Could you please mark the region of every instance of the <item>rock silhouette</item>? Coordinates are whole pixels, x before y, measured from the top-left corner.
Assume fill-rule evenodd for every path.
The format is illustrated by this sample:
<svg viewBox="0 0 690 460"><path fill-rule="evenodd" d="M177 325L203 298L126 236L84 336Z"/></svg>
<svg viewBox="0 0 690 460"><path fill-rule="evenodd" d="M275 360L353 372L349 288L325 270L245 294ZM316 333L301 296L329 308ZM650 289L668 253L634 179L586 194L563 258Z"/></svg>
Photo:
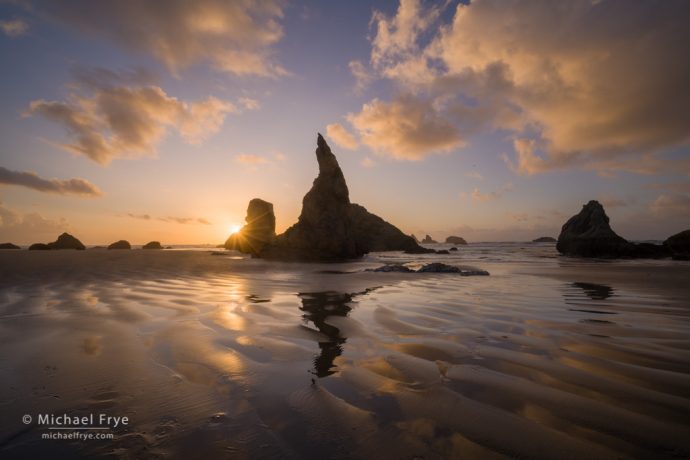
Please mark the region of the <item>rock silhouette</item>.
<svg viewBox="0 0 690 460"><path fill-rule="evenodd" d="M162 250L163 248L161 245L161 243L157 241L152 241L142 246L142 249L150 250L154 250L158 249Z"/></svg>
<svg viewBox="0 0 690 460"><path fill-rule="evenodd" d="M563 226L556 245L557 250L562 254L570 256L606 258L663 258L671 255L669 247L647 243L634 244L617 235L611 228L609 224L609 219L605 212L603 206L597 201L593 200L583 206L580 213L570 218Z"/></svg>
<svg viewBox="0 0 690 460"><path fill-rule="evenodd" d="M131 246L129 242L125 240L120 240L111 244L106 248L109 250L126 250L131 249Z"/></svg>
<svg viewBox="0 0 690 460"><path fill-rule="evenodd" d="M316 156L319 168L319 173L308 193L304 196L302 210L297 223L286 230L283 234L273 237L275 223L272 204L259 199L251 200L261 204L256 211L266 217L255 229L250 223L251 217L255 216L251 201L247 215L247 224L236 237L230 236L225 246L262 258L284 260L323 261L337 261L357 258L371 251L410 250L428 251L416 244L413 238L403 233L393 225L371 213L361 206L350 202L348 189L344 176L335 156L320 133L317 138ZM259 234L261 245L243 245L240 241L250 239L252 233Z"/></svg>
<svg viewBox="0 0 690 460"><path fill-rule="evenodd" d="M20 249L20 247L9 242L5 243L1 243L0 245L0 249Z"/></svg>
<svg viewBox="0 0 690 460"><path fill-rule="evenodd" d="M47 243L51 250L52 249L60 250L63 249L69 249L84 250L85 246L78 239L71 235L67 233L62 233L57 239L57 240L51 243Z"/></svg>
<svg viewBox="0 0 690 460"><path fill-rule="evenodd" d="M673 259L680 260L690 260L690 230L686 230L671 236L662 244L671 251Z"/></svg>
<svg viewBox="0 0 690 460"><path fill-rule="evenodd" d="M455 236L450 236L446 238L445 243L450 244L462 245L466 245L467 243L465 239L461 237Z"/></svg>
<svg viewBox="0 0 690 460"><path fill-rule="evenodd" d="M251 200L248 206L245 221L246 223L239 232L230 235L223 246L227 249L236 250L256 256L260 254L266 244L271 243L275 237L275 217L272 204L260 199L256 198Z"/></svg>
<svg viewBox="0 0 690 460"><path fill-rule="evenodd" d="M423 244L437 244L438 242L432 238L427 234L423 240L420 242Z"/></svg>
<svg viewBox="0 0 690 460"><path fill-rule="evenodd" d="M558 241L554 238L552 237L543 236L545 237L540 237L533 240L532 241L532 242L539 243L555 243Z"/></svg>
<svg viewBox="0 0 690 460"><path fill-rule="evenodd" d="M48 244L42 243L35 243L31 245L30 245L28 249L29 250L51 250L51 248Z"/></svg>

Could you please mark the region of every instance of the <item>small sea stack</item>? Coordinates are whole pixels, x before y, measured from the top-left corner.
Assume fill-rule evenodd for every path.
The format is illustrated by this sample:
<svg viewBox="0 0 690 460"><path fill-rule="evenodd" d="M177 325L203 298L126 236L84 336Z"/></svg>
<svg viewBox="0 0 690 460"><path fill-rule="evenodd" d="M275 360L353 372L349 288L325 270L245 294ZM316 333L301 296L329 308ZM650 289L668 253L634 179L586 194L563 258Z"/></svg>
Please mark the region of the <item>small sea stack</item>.
<svg viewBox="0 0 690 460"><path fill-rule="evenodd" d="M129 250L131 249L131 245L128 241L124 240L120 240L111 244L106 248L109 250Z"/></svg>

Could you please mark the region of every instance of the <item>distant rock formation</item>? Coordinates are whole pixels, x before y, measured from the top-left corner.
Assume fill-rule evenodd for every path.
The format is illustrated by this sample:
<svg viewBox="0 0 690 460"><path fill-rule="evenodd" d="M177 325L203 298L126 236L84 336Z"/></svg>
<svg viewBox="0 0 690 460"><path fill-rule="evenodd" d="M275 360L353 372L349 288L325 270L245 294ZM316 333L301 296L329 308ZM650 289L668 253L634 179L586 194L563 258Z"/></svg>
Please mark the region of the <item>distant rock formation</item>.
<svg viewBox="0 0 690 460"><path fill-rule="evenodd" d="M235 236L228 239L225 246L259 257L269 259L315 261L337 261L357 258L371 251L408 250L412 251L417 250L427 251L416 243L412 237L406 235L394 226L359 205L350 203L349 192L344 176L335 156L322 136L318 134L316 154L319 167L319 173L310 190L304 197L302 210L297 223L290 227L282 235L273 236L275 221L272 204L256 199L251 201L261 204L254 209L250 201L247 216L247 225ZM260 245L242 245L241 240L248 240L251 233L258 233ZM255 210L265 218L257 228L253 227L250 222Z"/></svg>
<svg viewBox="0 0 690 460"><path fill-rule="evenodd" d="M450 236L446 238L445 243L450 244L463 245L467 245L467 243L465 239L461 237L455 236Z"/></svg>
<svg viewBox="0 0 690 460"><path fill-rule="evenodd" d="M271 243L275 238L275 217L272 203L256 198L250 201L247 210L245 221L246 223L240 231L231 235L226 241L224 245L225 249L235 250L256 256L260 254L266 244Z"/></svg>
<svg viewBox="0 0 690 460"><path fill-rule="evenodd" d="M31 250L51 250L51 248L48 244L40 243L35 243L31 245L30 245L28 249Z"/></svg>
<svg viewBox="0 0 690 460"><path fill-rule="evenodd" d="M609 225L609 219L605 212L603 207L599 202L592 200L584 206L580 213L570 218L563 226L556 245L557 250L562 254L570 256L606 258L661 258L670 256L670 250L664 246L647 243L635 244L629 242L615 233Z"/></svg>
<svg viewBox="0 0 690 460"><path fill-rule="evenodd" d="M131 249L131 246L129 242L125 240L120 240L111 244L106 248L109 250L127 250Z"/></svg>
<svg viewBox="0 0 690 460"><path fill-rule="evenodd" d="M532 242L539 243L556 243L557 241L556 239L552 237L544 236L545 237L540 237L533 240L532 241Z"/></svg>
<svg viewBox="0 0 690 460"><path fill-rule="evenodd" d="M678 260L690 260L690 230L685 230L670 237L662 243L671 251L673 259Z"/></svg>
<svg viewBox="0 0 690 460"><path fill-rule="evenodd" d="M163 248L160 242L156 241L152 241L142 246L142 249L151 250L157 250L155 249L162 250Z"/></svg>
<svg viewBox="0 0 690 460"><path fill-rule="evenodd" d="M438 242L431 238L430 235L427 234L423 240L420 242L423 244L437 244Z"/></svg>
<svg viewBox="0 0 690 460"><path fill-rule="evenodd" d="M1 243L0 245L0 249L20 249L20 247L9 242L5 243Z"/></svg>
<svg viewBox="0 0 690 460"><path fill-rule="evenodd" d="M85 246L78 239L71 235L67 233L63 233L58 237L56 241L48 244L49 248L57 250L68 249L85 250Z"/></svg>
<svg viewBox="0 0 690 460"><path fill-rule="evenodd" d="M405 265L397 263L389 264L373 269L368 269L365 271L374 272L379 272L388 273L392 272L403 273L457 273L463 276L489 276L489 272L483 270L462 268L437 262L434 262L424 265L417 270L411 269Z"/></svg>

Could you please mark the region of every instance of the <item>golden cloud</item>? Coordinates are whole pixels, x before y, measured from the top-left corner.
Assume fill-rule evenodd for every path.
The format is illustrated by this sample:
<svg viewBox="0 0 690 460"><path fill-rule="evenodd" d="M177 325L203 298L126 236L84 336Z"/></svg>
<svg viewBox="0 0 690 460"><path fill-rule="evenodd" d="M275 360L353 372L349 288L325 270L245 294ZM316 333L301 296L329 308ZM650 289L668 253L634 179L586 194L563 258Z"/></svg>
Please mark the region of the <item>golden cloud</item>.
<svg viewBox="0 0 690 460"><path fill-rule="evenodd" d="M327 125L326 130L327 135L334 143L343 148L350 150L356 149L359 145L357 141L353 135L345 128L341 124L337 123L334 123Z"/></svg>
<svg viewBox="0 0 690 460"><path fill-rule="evenodd" d="M409 160L420 160L430 153L444 153L462 145L463 142L455 126L437 112L430 102L411 96L402 96L389 103L375 99L363 106L361 112L347 115L348 120L358 132L363 143L378 153L398 159Z"/></svg>
<svg viewBox="0 0 690 460"><path fill-rule="evenodd" d="M274 62L271 49L284 35L279 21L283 18L283 0L236 0L232 1L216 0L147 0L106 0L95 2L88 0L76 0L68 2L45 2L40 5L40 11L90 35L105 37L127 49L152 55L174 72L200 62L208 62L218 70L238 75L278 76L287 74L286 70Z"/></svg>
<svg viewBox="0 0 690 460"><path fill-rule="evenodd" d="M370 63L377 76L395 81L402 92L427 100L435 116L453 126L463 138L480 131L506 130L513 138L515 151L514 168L517 172L532 174L560 168L579 167L598 170L602 162L616 169L633 170L643 156L647 156L646 163L667 161L663 154L666 150L690 144L690 65L683 43L690 42L690 32L685 19L690 13L690 3L681 1L655 2L635 2L572 0L561 2L528 2L484 0L458 4L451 21L443 24L438 6L424 7L417 0L402 0L393 18L376 11L372 20L374 32ZM417 158L433 152L432 142L428 148L416 151Z"/></svg>
<svg viewBox="0 0 690 460"><path fill-rule="evenodd" d="M113 80L105 79L102 84L94 83L73 85L74 91L65 102L40 100L32 101L24 116L40 115L63 126L72 138L72 142L61 144L63 148L71 152L86 156L97 163L105 165L113 159L156 154L155 147L165 134L168 128L174 128L187 143L198 143L219 130L227 113L236 112L236 108L232 103L212 97L191 103L182 101L168 95L159 86L113 86Z"/></svg>

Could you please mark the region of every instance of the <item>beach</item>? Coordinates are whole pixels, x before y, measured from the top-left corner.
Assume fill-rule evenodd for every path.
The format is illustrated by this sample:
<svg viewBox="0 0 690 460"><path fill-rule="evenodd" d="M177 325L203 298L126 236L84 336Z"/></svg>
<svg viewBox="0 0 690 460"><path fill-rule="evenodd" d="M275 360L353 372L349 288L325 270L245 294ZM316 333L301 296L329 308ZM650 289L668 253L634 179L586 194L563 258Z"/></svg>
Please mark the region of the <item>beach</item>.
<svg viewBox="0 0 690 460"><path fill-rule="evenodd" d="M644 458L686 458L690 454L690 262L663 260L585 260L558 256L553 244L475 243L448 254L407 255L400 252L372 253L355 262L326 264L275 262L249 258L233 251L196 250L122 251L0 251L0 370L2 390L0 417L0 458L80 457L129 458ZM112 440L42 440L51 427L36 422L37 414L126 417L129 424L108 428ZM450 273L381 273L366 271L388 263L404 263L414 268L431 261L488 271L490 276L462 276ZM21 418L27 414L34 420L26 425Z"/></svg>

